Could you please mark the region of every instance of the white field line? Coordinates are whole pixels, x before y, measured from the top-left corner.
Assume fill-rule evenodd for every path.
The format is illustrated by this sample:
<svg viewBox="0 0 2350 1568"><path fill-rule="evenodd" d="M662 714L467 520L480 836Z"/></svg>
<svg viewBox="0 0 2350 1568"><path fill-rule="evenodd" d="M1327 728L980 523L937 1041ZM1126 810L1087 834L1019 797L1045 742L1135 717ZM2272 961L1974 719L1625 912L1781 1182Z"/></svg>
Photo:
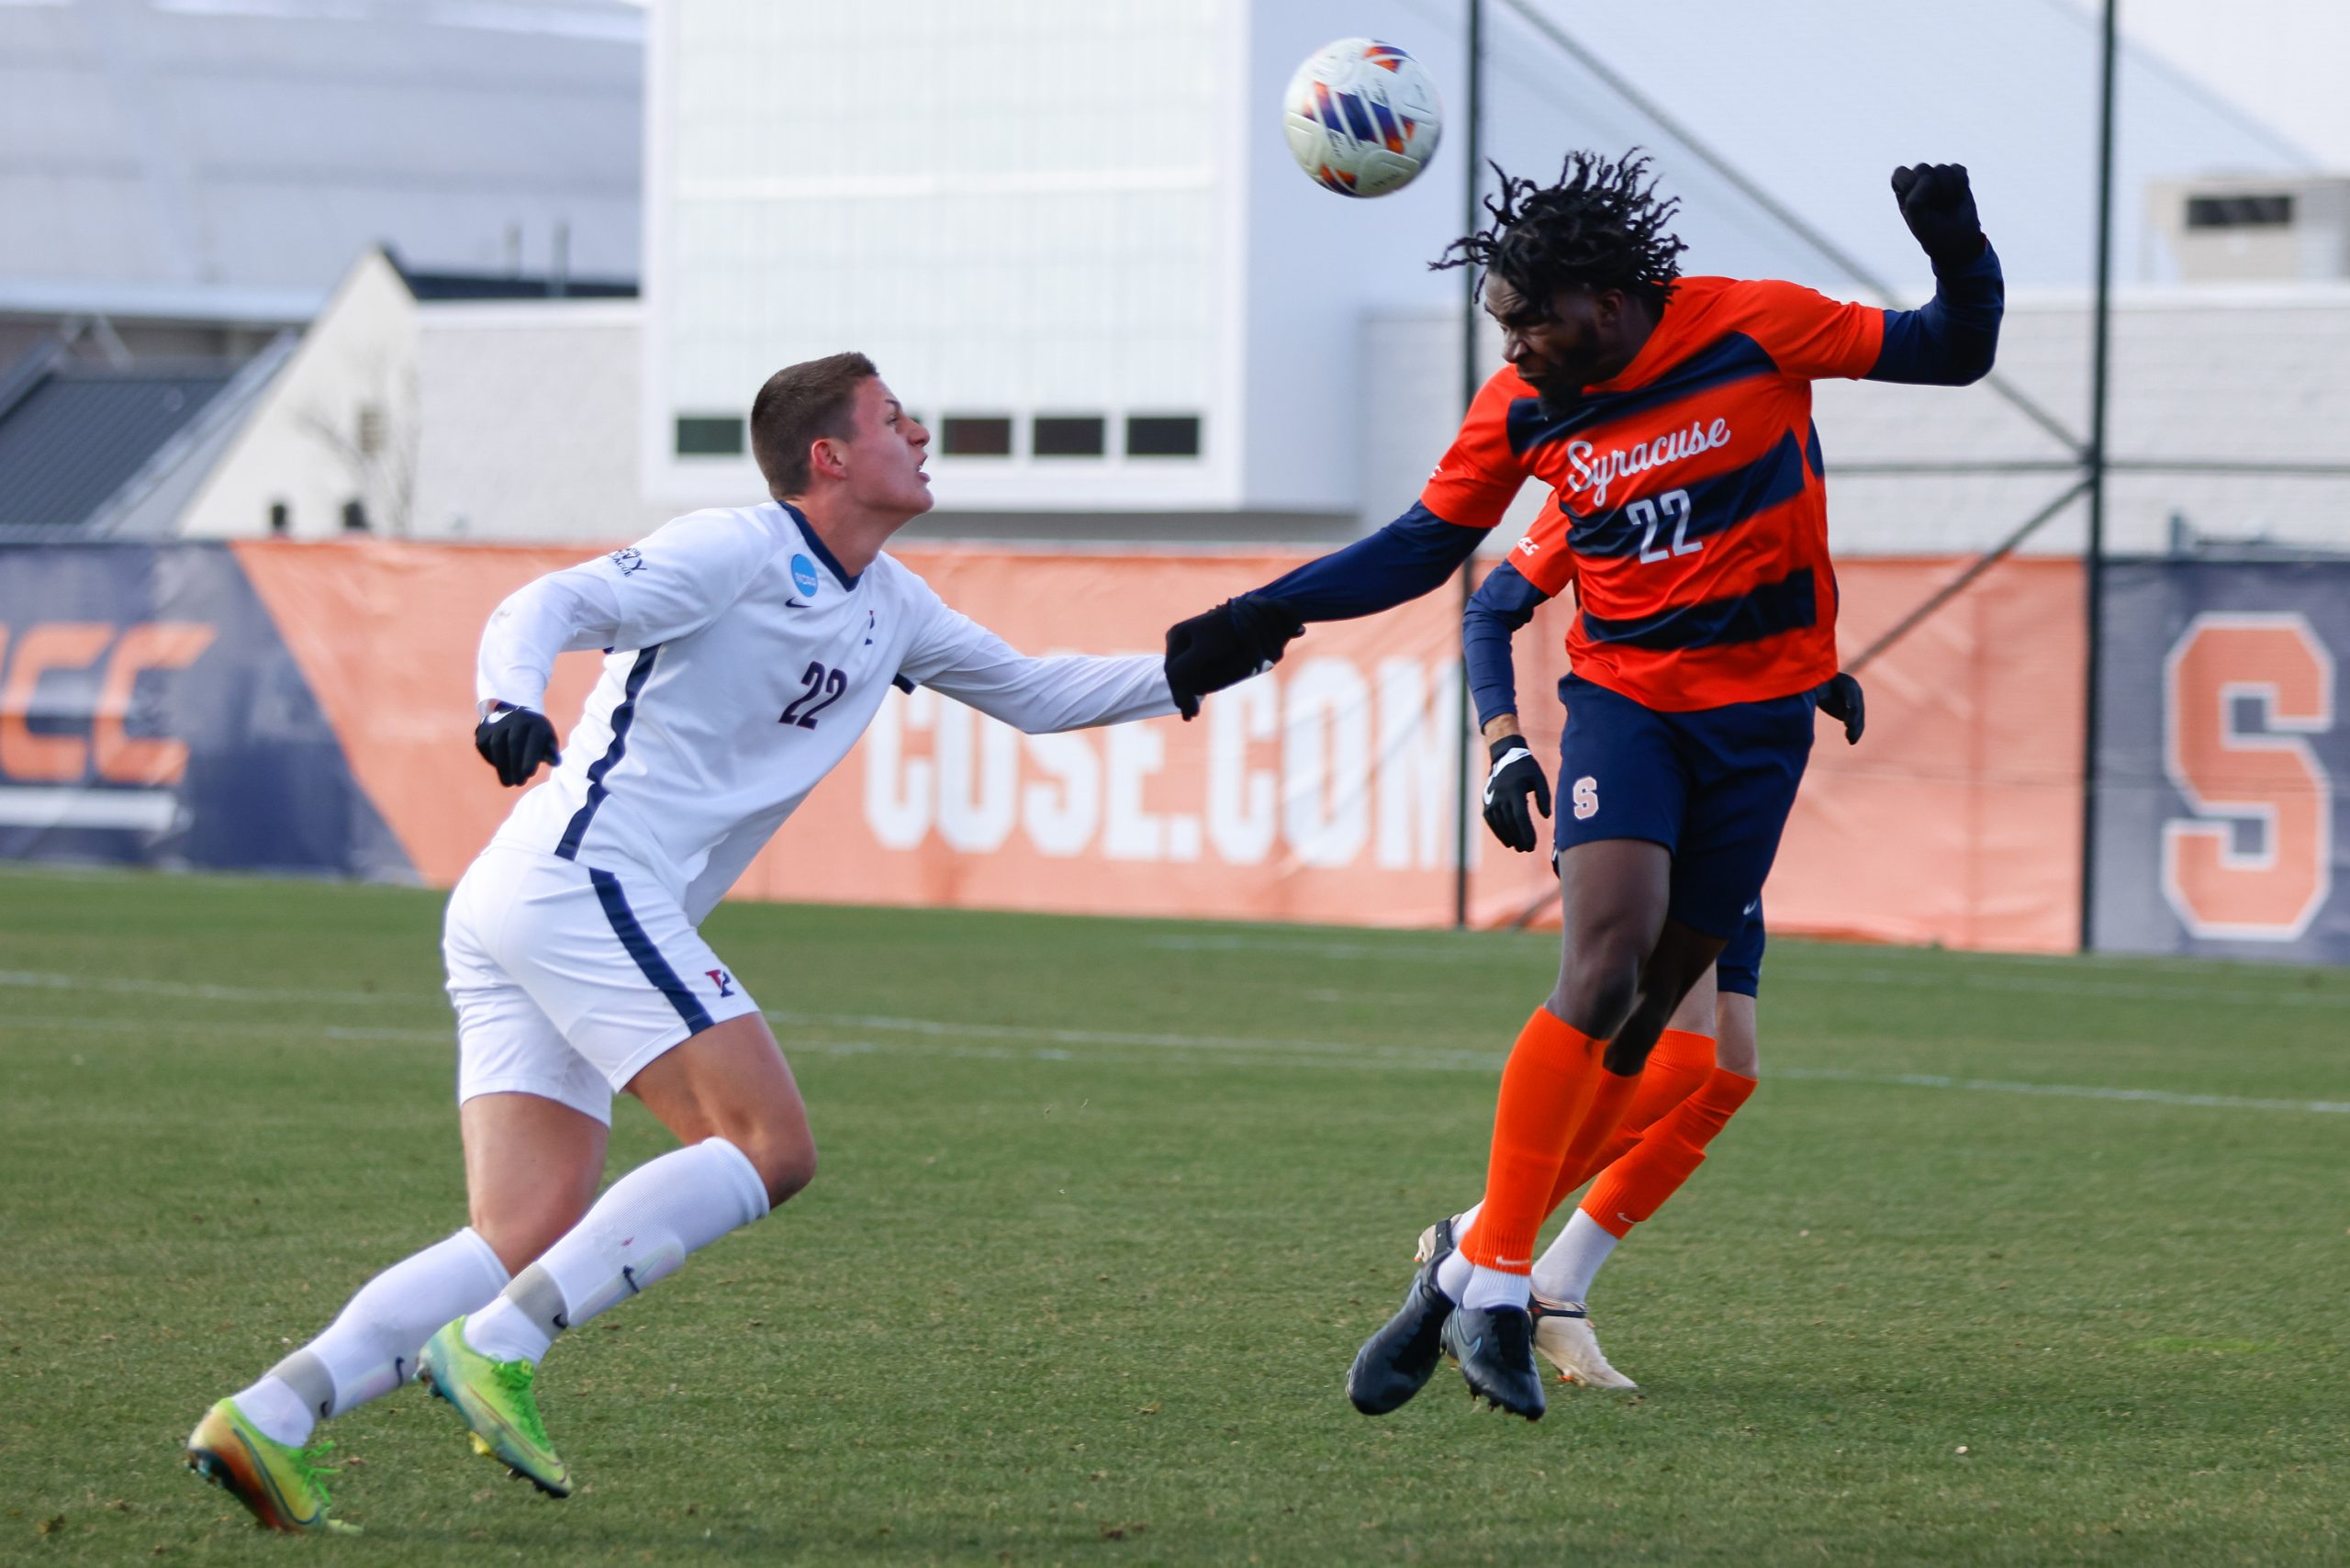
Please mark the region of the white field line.
<svg viewBox="0 0 2350 1568"><path fill-rule="evenodd" d="M790 1052L1133 1064L1133 1055L1088 1056L1065 1047L1080 1045L1148 1050L1152 1061L1353 1070L1460 1071L1496 1076L1501 1062L1495 1054L1472 1051L1428 1051L1300 1039L1258 1038L978 1024L870 1014L803 1014L766 1009L762 1016L788 1027L839 1028L916 1036L923 1044L789 1039ZM1967 1078L1932 1074L1871 1074L1823 1069L1771 1067L1765 1077L1785 1080L2135 1103L2177 1107L2350 1115L2350 1102L2266 1098ZM0 1029L78 1031L146 1035L194 1032L334 1040L451 1041L452 1031L290 1023L257 1023L230 1019L152 1021L29 1016L0 1018ZM1003 1041L1002 1046L955 1046L936 1043L956 1040ZM298 999L314 993L254 991L259 997ZM1020 1042L1051 1041L1022 1050Z"/></svg>
<svg viewBox="0 0 2350 1568"><path fill-rule="evenodd" d="M127 977L91 977L17 971L0 971L0 987L162 996L188 1000L251 1002L330 1002L364 1003L430 999L445 1002L445 994L438 990L386 990L382 991L255 988L147 980Z"/></svg>
<svg viewBox="0 0 2350 1568"><path fill-rule="evenodd" d="M1926 977L1894 969L1810 969L1794 966L1773 971L1781 981L1808 985L1846 982L1882 985L1931 986L1954 984L1964 989L2026 994L2045 994L2151 1002L2182 1002L2252 1005L2272 1005L2350 1009L2350 991L2312 991L2281 986L2274 990L2262 991L2109 980L2065 980L2041 977L1967 974Z"/></svg>
<svg viewBox="0 0 2350 1568"><path fill-rule="evenodd" d="M1950 986L1976 991L2136 1001L2350 1009L2350 991L2308 990L2283 986L2265 991L2021 975L1949 974L1927 976L1893 968L1829 969L1796 963L1765 968L1779 983L1804 985L1848 983L1899 987ZM403 990L367 991L259 988L114 977L90 977L0 970L0 988L73 990L225 1002L328 1002L368 1004L443 998L440 991ZM1171 950L1281 953L1330 959L1426 962L1454 966L1466 962L1519 961L1524 955L1464 950L1452 953L1341 942L1296 943L1269 946L1239 937L1168 937L1147 938L1145 945ZM1176 1044L1171 1036L1106 1036L1080 1043ZM808 1014L809 1022L855 1022L849 1017ZM1324 1049L1357 1051L1362 1047L1329 1045Z"/></svg>
<svg viewBox="0 0 2350 1568"><path fill-rule="evenodd" d="M1765 959L1765 976L1778 982L1805 985L1847 983L1904 987L1955 986L1978 991L2155 1002L2182 1002L2350 1009L2350 991L2311 991L2284 984L2266 990L2150 982L2116 979L2086 980L1967 972L1927 974L1889 967L1853 968L1814 966L1802 960ZM1270 956L1285 955L1343 961L1420 963L1451 967L1475 963L1526 963L1528 955L1507 947L1434 949L1332 940L1262 940L1235 935L1145 937L1144 946L1167 951L1244 953ZM2119 968L2121 961L2082 960L2092 967ZM2156 972L2179 973L2168 966L2149 966ZM2032 961L2065 961L2040 957Z"/></svg>
<svg viewBox="0 0 2350 1568"><path fill-rule="evenodd" d="M1429 932L1395 933L1399 942L1383 946L1375 940L1226 933L1148 935L1141 938L1142 945L1157 950L1282 954L1334 958L1449 964L1465 961L1516 961L1527 948L1546 954L1557 948L1558 932L1505 933L1487 931L1459 939ZM2049 953L1986 953L1932 950L1937 960L2121 971L2134 974L2209 975L2212 960L2155 955ZM1412 935L1457 942L1455 946L1410 948L1400 944ZM1890 954L1917 951L1896 945L1873 949ZM1871 972L1897 977L1904 971L1883 969ZM2257 962L2246 961L2245 968L2258 969ZM1868 944L1844 945L1869 950Z"/></svg>
<svg viewBox="0 0 2350 1568"><path fill-rule="evenodd" d="M1343 1058L1348 1061L1384 1060L1413 1066L1460 1066L1498 1072L1501 1061L1499 1051L1438 1051L1304 1039L1244 1037L1165 1033L1137 1033L1039 1026L990 1025L863 1014L804 1014L766 1008L762 1015L779 1025L863 1029L946 1037L1169 1048L1210 1051L1250 1050Z"/></svg>
<svg viewBox="0 0 2350 1568"><path fill-rule="evenodd" d="M190 1033L323 1040L365 1040L453 1043L453 1031L290 1023L269 1023L233 1019L198 1020L178 1019L158 1020L99 1019L77 1016L0 1016L0 1030L87 1032L150 1036Z"/></svg>
<svg viewBox="0 0 2350 1568"><path fill-rule="evenodd" d="M2143 1103L2172 1106L2350 1114L2350 1102L2307 1101L2185 1093L2163 1091L1969 1079L1932 1074L1863 1074L1832 1070L1767 1067L1764 1077L1882 1087L1907 1087Z"/></svg>

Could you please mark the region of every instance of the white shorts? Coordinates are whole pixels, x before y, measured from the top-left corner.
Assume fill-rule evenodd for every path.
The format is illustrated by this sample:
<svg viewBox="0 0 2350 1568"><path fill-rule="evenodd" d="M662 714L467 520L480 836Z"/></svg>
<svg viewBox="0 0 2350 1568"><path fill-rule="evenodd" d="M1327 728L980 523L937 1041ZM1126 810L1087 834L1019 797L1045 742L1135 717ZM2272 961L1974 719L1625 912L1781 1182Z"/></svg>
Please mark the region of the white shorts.
<svg viewBox="0 0 2350 1568"><path fill-rule="evenodd" d="M451 894L442 937L448 991L458 1015L458 1102L486 1093L519 1092L551 1099L609 1123L611 1097L654 1059L692 1035L757 1008L666 892L641 873L615 874L537 851L492 845L473 863Z"/></svg>

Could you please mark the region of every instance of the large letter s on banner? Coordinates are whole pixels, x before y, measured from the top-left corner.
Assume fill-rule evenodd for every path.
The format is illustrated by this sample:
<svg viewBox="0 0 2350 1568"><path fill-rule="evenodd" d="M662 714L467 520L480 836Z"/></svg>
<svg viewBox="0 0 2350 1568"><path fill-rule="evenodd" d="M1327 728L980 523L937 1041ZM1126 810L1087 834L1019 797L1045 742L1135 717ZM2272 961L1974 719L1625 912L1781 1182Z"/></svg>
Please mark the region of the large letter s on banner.
<svg viewBox="0 0 2350 1568"><path fill-rule="evenodd" d="M2326 900L2332 881L2332 787L2327 770L2302 735L2329 730L2334 720L2333 658L2300 613L2211 613L2197 616L2165 659L2164 711L2165 771L2196 815L2164 823L2162 873L2165 896L2188 930L2198 937L2279 942L2299 938ZM2247 700L2262 710L2255 727L2238 728L2237 706ZM2239 823L2255 823L2255 845L2238 849Z"/></svg>

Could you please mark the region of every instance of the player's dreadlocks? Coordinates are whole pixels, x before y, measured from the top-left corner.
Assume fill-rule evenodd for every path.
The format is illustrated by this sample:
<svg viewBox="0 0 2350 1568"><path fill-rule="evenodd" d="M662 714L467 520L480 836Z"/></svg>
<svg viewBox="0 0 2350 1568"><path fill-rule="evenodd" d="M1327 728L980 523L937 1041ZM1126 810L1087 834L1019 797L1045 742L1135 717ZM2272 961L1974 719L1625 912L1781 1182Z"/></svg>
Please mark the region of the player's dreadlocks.
<svg viewBox="0 0 2350 1568"><path fill-rule="evenodd" d="M1664 229L1679 207L1678 197L1658 198L1648 158L1634 149L1617 162L1583 151L1568 154L1557 183L1544 187L1493 166L1501 188L1483 203L1494 220L1493 226L1456 241L1430 265L1433 270L1473 265L1505 280L1528 299L1545 301L1561 286L1579 285L1596 290L1615 288L1660 306L1669 297L1685 245Z"/></svg>

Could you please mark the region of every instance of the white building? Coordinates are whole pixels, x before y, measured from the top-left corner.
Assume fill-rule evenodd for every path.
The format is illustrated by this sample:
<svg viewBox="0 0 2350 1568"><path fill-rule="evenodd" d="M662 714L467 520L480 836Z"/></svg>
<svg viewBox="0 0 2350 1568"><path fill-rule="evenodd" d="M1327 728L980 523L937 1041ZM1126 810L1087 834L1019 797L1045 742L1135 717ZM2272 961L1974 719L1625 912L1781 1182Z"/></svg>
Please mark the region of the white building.
<svg viewBox="0 0 2350 1568"><path fill-rule="evenodd" d="M1301 538L1374 525L1410 498L1460 405L1459 353L1411 326L1457 320L1462 279L1425 266L1464 224L1463 42L1457 8L1382 0L1025 0L983 6L934 0L877 9L795 0L655 0L648 36L643 463L647 493L677 508L756 491L742 425L750 393L779 364L862 347L939 434L933 532ZM1889 16L1873 0L1823 0L1796 12L1710 0L1676 11L1669 49L1640 8L1570 8L1553 0L1490 0L1485 150L1513 171L1548 177L1566 147L1647 145L1685 208L1690 270L1787 276L1855 295L1854 279L1703 159L1695 144L1734 151L1740 172L1860 265L1923 294L1930 282L1885 186L1891 167L1923 157L1967 162L2016 283L2073 285L2086 278L2094 111L2095 28L2069 8L2010 0L1970 8L1963 28L1938 7ZM1381 36L1414 50L1456 112L1436 165L1405 193L1359 202L1318 190L1290 163L1278 115L1281 86L1313 47L1348 33ZM2210 167L2306 169L2296 148L2132 51L2123 71L2122 232L2137 234L2143 180ZM2176 262L2149 247L2149 273L2175 276Z"/></svg>
<svg viewBox="0 0 2350 1568"><path fill-rule="evenodd" d="M759 494L743 423L752 391L778 364L862 347L938 434L929 536L1300 543L1348 538L1405 506L1450 433L1460 402L1462 274L1426 267L1465 222L1460 13L1420 0L915 0L886 10L796 0L656 0L647 14L609 0L530 9L457 2L413 15L378 0L277 0L252 13L152 0L160 28L137 41L170 85L212 53L251 50L267 109L234 123L249 153L335 38L365 43L374 73L478 57L520 84L513 104L560 108L544 136L464 177L464 139L514 141L513 110L453 76L403 106L375 98L315 148L301 145L248 212L215 163L191 186L163 157L131 188L63 179L57 236L0 236L0 338L11 297L51 308L183 311L257 348L287 309L295 261L312 276L329 234L395 219L427 239L426 261L502 263L487 200L384 204L369 185L453 182L528 204L534 261L575 190L574 260L613 274L610 168L634 170L634 96L620 62L643 32L643 300L448 297L369 251L297 342L282 342L161 449L115 454L125 476L97 532L330 535L356 517L380 532L434 538L624 538L687 508ZM1698 0L1661 50L1638 10L1570 9L1560 0L1487 0L1485 150L1510 169L1548 177L1563 147L1646 145L1684 208L1689 271L1790 276L1853 298L1872 274L1912 303L1931 286L1884 184L1892 164L1929 155L1968 162L2013 287L2000 377L2075 438L2087 428L2086 294L2095 34L2083 16L2041 0L1990 0L1952 38L1941 9L1829 0L1791 12ZM2342 189L2247 115L2128 52L2121 93L2121 297L2113 387L2113 543L2154 549L2174 532L2339 544L2350 532L2341 409L2350 392L2350 296L2310 258L2350 259ZM2069 483L2073 448L1994 391L1829 386L1818 400L1840 548L1907 553L1987 546ZM1277 105L1296 61L1350 31L1402 41L1429 66L1453 114L1434 165L1404 193L1362 202L1320 191L1290 163ZM86 32L125 70L120 19L77 3L0 11L0 86L18 52ZM201 80L131 122L94 121L109 148L232 134ZM150 239L108 273L68 242L110 211ZM2078 505L2034 536L2033 549L2077 548ZM414 117L445 123L399 163L393 131ZM1789 228L1708 159L1725 160L1812 232ZM215 243L174 247L173 209ZM25 267L86 270L97 282L43 282ZM2290 264L2278 283L2198 282ZM2230 226L2196 219L2212 192Z"/></svg>

